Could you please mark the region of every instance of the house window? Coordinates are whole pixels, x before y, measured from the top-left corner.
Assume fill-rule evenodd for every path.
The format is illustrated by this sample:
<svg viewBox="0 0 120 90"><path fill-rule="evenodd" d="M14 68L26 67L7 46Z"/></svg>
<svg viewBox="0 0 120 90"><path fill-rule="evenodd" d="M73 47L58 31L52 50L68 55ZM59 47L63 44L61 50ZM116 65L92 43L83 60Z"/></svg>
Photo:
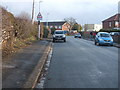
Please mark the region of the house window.
<svg viewBox="0 0 120 90"><path fill-rule="evenodd" d="M59 25L59 29L62 29L61 25L60 27Z"/></svg>
<svg viewBox="0 0 120 90"><path fill-rule="evenodd" d="M50 26L51 29L53 26Z"/></svg>
<svg viewBox="0 0 120 90"><path fill-rule="evenodd" d="M109 22L109 27L113 26L112 25L112 22Z"/></svg>
<svg viewBox="0 0 120 90"><path fill-rule="evenodd" d="M54 27L57 29L57 26Z"/></svg>
<svg viewBox="0 0 120 90"><path fill-rule="evenodd" d="M119 23L118 21L115 21L115 27L118 27Z"/></svg>

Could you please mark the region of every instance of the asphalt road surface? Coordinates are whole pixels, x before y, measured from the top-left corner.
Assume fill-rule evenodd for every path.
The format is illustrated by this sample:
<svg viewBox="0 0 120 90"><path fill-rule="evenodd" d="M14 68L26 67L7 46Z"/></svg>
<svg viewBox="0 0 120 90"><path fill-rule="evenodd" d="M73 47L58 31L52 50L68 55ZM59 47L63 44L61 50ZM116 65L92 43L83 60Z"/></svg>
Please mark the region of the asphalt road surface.
<svg viewBox="0 0 120 90"><path fill-rule="evenodd" d="M83 39L78 39L69 36L68 38L67 36L67 41L66 43L62 42L57 42L53 44L53 54L50 66L45 82L44 88L117 88L118 86L118 48L109 46L96 46L95 47L94 42L85 40Z"/></svg>

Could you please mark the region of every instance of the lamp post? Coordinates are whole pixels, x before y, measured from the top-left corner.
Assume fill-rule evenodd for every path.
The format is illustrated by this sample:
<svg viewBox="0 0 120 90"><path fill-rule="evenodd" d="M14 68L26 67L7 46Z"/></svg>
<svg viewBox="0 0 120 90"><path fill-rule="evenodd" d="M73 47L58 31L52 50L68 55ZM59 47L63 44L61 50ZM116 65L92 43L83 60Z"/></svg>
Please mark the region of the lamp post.
<svg viewBox="0 0 120 90"><path fill-rule="evenodd" d="M33 0L33 4L32 11L32 24L34 24L34 4L35 0Z"/></svg>
<svg viewBox="0 0 120 90"><path fill-rule="evenodd" d="M39 13L40 11L40 3L44 1L39 1Z"/></svg>

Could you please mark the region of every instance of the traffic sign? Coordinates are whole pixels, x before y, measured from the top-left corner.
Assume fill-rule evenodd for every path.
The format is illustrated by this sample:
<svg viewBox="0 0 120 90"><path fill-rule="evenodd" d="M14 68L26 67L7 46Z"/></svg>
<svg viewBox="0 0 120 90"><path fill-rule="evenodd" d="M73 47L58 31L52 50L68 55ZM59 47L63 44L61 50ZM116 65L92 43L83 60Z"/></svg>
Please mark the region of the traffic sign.
<svg viewBox="0 0 120 90"><path fill-rule="evenodd" d="M37 20L39 21L42 20L42 16L40 12L39 12L37 16Z"/></svg>

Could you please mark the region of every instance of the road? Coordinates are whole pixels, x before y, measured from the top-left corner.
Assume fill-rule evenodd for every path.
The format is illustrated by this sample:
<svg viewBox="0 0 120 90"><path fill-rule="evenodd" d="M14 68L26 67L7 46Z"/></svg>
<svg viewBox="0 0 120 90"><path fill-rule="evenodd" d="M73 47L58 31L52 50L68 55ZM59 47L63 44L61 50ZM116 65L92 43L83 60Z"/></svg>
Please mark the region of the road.
<svg viewBox="0 0 120 90"><path fill-rule="evenodd" d="M83 39L75 39L74 37L70 36L68 38L67 36L67 41L66 43L62 42L58 42L54 43L53 48L53 54L49 70L48 69L48 74L47 74L44 86L44 88L117 88L118 86L118 48L109 46L96 46L95 47L94 42L85 40Z"/></svg>

